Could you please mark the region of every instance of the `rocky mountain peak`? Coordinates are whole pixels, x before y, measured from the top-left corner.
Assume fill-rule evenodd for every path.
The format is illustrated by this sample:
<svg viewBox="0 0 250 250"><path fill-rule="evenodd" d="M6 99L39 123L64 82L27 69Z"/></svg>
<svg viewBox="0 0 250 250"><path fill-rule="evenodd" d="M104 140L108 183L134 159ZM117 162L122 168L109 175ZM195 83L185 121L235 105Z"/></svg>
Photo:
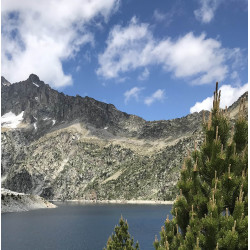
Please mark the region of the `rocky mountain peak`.
<svg viewBox="0 0 250 250"><path fill-rule="evenodd" d="M89 97L73 96L68 96L53 89L48 85L41 81L37 75L31 74L27 80L15 83L9 86L3 85L1 93L2 101L2 115L11 112L15 114L16 116L23 112L23 123L24 123L34 129L34 134L39 134L38 132L42 130L44 134L58 126L66 126L75 122L80 122L89 128L93 134L98 133L97 130L105 128L105 134L115 135L120 134L131 136L133 131L139 126L146 122L142 118L138 117L135 120L134 116L127 114L116 109L114 105L101 102Z"/></svg>
<svg viewBox="0 0 250 250"><path fill-rule="evenodd" d="M40 81L39 77L38 76L34 74L30 74L29 78L27 78L31 81L36 83Z"/></svg>
<svg viewBox="0 0 250 250"><path fill-rule="evenodd" d="M35 137L39 137L50 132L75 123L81 123L89 132L89 134L104 138L133 138L155 140L161 139L170 140L196 133L201 129L200 124L202 117L202 112L198 113L190 114L184 117L171 120L161 121L146 121L140 117L117 110L114 105L101 102L89 97L82 97L78 95L74 96L68 96L53 89L48 85L41 81L37 75L31 74L27 80L8 85L2 85L2 90L1 94L2 100L2 115L11 112L18 116L23 112L23 123L27 125L31 130Z"/></svg>
<svg viewBox="0 0 250 250"><path fill-rule="evenodd" d="M1 85L8 86L10 86L12 84L2 76L1 77Z"/></svg>
<svg viewBox="0 0 250 250"><path fill-rule="evenodd" d="M34 74L30 74L29 78L26 80L28 83L32 83L33 87L36 86L34 87L39 87L47 85L42 81L40 80L38 76ZM49 88L50 88L48 84L47 86Z"/></svg>

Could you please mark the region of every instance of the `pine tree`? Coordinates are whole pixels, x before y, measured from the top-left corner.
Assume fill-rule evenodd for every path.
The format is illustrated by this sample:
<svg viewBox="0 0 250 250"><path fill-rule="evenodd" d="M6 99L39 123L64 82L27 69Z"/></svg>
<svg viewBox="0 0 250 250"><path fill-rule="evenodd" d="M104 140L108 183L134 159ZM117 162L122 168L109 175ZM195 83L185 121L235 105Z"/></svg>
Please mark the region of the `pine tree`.
<svg viewBox="0 0 250 250"><path fill-rule="evenodd" d="M214 93L213 107L207 122L203 115L203 127L205 134L204 142L199 151L195 146L194 152L185 159L181 172L181 176L177 185L180 190L180 194L176 199L172 208L173 220L167 219L160 233L161 239L154 242L155 249L159 250L166 249L209 249L247 249L248 243L248 201L247 197L248 191L248 125L244 116L245 110L245 104L244 99L241 103L238 118L233 128L230 128L230 124L227 109L223 110L219 108L220 102L220 92L218 92L218 83L216 83L216 90Z"/></svg>
<svg viewBox="0 0 250 250"><path fill-rule="evenodd" d="M131 237L128 231L128 223L121 217L119 223L119 225L115 227L114 231L116 233L111 235L113 236L109 237L106 248L103 249L110 250L139 250L139 246L138 241L135 245L135 247L132 245L134 245L134 241Z"/></svg>

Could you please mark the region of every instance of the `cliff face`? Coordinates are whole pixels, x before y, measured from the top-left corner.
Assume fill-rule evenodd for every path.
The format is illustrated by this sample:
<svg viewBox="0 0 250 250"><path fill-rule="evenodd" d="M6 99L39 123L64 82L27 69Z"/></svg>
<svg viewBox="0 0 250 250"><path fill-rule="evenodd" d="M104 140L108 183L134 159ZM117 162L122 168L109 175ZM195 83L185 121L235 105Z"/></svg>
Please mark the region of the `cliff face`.
<svg viewBox="0 0 250 250"><path fill-rule="evenodd" d="M114 105L100 102L88 97L83 98L79 96L73 97L67 96L52 89L33 74L25 81L12 84L2 84L2 185L14 191L37 194L50 199L148 199L157 200L171 199L175 194L175 185L179 176L179 170L188 149L192 149L196 140L200 144L202 140L201 123L203 113L194 113L182 118L165 121L158 121L148 122L139 117L127 114L116 109Z"/></svg>

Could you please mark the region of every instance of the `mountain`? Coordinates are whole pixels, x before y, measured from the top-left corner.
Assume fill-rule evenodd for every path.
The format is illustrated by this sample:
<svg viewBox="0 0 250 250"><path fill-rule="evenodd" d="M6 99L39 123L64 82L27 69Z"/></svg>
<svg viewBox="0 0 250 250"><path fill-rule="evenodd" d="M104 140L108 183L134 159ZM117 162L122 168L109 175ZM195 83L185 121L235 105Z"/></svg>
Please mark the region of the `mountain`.
<svg viewBox="0 0 250 250"><path fill-rule="evenodd" d="M101 102L89 97L68 96L53 89L32 73L27 80L12 84L6 84L6 80L2 77L1 91L2 103L1 112L2 136L2 185L6 188L14 191L40 195L48 199L112 199L129 200L133 199L144 200L165 200L172 199L175 195L175 185L179 176L179 170L188 150L193 149L195 140L199 147L203 139L201 128L202 112L188 115L184 117L170 120L154 121L146 121L140 117L122 112L116 109L114 105ZM238 103L229 110L234 110L232 118L237 116ZM208 117L208 111L204 115Z"/></svg>
<svg viewBox="0 0 250 250"><path fill-rule="evenodd" d="M1 79L1 85L5 86L9 86L12 84L8 81L2 76Z"/></svg>

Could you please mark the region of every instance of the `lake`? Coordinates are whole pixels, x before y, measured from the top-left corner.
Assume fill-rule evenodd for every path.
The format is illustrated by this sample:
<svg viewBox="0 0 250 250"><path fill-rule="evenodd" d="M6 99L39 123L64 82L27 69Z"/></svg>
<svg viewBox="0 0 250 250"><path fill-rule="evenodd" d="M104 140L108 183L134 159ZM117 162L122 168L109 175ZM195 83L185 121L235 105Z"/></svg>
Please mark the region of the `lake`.
<svg viewBox="0 0 250 250"><path fill-rule="evenodd" d="M114 230L114 226L118 224L121 214L128 222L130 235L133 236L135 241L139 240L140 248L144 250L154 249L152 245L156 234L159 239L159 233L167 215L170 214L172 205L165 205L109 204L79 204L68 202L66 203L55 203L58 207L54 209L42 209L25 212L2 214L2 223L1 227L2 245L2 250L42 250L46 249L61 250L94 250L103 249L106 245L108 238Z"/></svg>

